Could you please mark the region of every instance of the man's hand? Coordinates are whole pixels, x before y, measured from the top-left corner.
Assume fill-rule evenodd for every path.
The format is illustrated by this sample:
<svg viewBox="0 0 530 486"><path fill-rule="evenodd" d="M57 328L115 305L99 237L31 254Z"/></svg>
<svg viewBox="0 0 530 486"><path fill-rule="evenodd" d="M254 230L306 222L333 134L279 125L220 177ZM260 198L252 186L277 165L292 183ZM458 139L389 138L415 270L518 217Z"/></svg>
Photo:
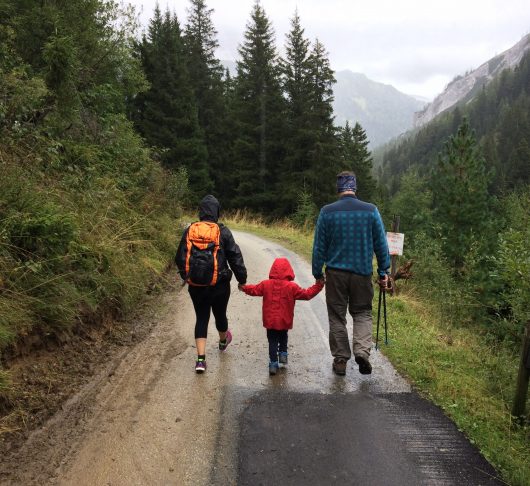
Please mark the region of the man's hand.
<svg viewBox="0 0 530 486"><path fill-rule="evenodd" d="M323 277L317 278L315 279L316 283L320 284L325 285L326 281L325 276L321 276Z"/></svg>
<svg viewBox="0 0 530 486"><path fill-rule="evenodd" d="M388 275L383 275L385 276L379 276L379 280L378 281L380 288L380 289L384 291L389 289L390 287L390 279Z"/></svg>
<svg viewBox="0 0 530 486"><path fill-rule="evenodd" d="M244 284L238 284L238 287L239 291L243 291Z"/></svg>

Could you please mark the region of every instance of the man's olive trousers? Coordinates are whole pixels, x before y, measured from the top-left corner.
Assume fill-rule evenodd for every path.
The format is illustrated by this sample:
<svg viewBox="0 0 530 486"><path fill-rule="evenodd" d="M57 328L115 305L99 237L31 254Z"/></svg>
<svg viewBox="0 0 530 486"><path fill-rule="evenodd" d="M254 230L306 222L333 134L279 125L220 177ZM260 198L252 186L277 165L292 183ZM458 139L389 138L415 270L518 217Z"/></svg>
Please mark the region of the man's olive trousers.
<svg viewBox="0 0 530 486"><path fill-rule="evenodd" d="M326 269L326 299L329 321L329 339L331 355L337 358L350 359L353 351L354 356L369 357L372 343L372 301L374 290L370 276L358 275L350 272L332 269ZM348 333L346 326L346 314L348 310L353 319L352 351L350 347Z"/></svg>

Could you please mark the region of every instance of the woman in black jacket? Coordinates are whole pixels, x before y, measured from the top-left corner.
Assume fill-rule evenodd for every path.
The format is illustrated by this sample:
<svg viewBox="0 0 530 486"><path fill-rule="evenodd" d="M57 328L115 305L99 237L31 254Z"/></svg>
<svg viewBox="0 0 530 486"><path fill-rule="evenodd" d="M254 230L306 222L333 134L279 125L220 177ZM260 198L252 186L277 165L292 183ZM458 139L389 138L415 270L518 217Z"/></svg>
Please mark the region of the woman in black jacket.
<svg viewBox="0 0 530 486"><path fill-rule="evenodd" d="M218 264L216 284L207 286L187 286L193 303L196 315L195 336L197 352L197 359L195 369L197 373L203 373L206 369L206 362L205 355L208 324L211 310L214 314L216 327L219 333L219 350L224 351L233 338L228 326L228 322L226 314L228 302L230 297L230 282L233 273L239 284L244 285L248 276L240 248L236 243L230 230L222 224L218 223L220 208L218 200L213 195L207 195L202 200L199 206L199 220L218 224L220 232L217 260ZM184 232L179 245L175 259L180 275L184 280L188 281L186 266L188 247L187 243L190 226Z"/></svg>

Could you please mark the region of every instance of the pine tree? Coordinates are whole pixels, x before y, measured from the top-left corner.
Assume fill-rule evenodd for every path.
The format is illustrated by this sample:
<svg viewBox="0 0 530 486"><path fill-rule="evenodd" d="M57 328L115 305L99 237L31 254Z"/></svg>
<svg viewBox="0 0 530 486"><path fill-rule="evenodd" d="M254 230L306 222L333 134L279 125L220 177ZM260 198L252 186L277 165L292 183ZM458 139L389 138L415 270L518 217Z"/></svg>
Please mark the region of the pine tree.
<svg viewBox="0 0 530 486"><path fill-rule="evenodd" d="M148 28L147 36L143 38L139 48L140 56L145 73L150 85L150 89L135 99L135 108L132 115L136 125L149 144L162 150L162 159L165 165L171 168L185 167L188 172L190 188L196 200L211 190L212 184L207 163L207 151L198 121L197 108L187 69L178 19L167 10L163 16L157 6Z"/></svg>
<svg viewBox="0 0 530 486"><path fill-rule="evenodd" d="M396 195L393 197L391 207L392 213L400 216L400 223L401 227L406 234L407 243L407 247L414 244L414 240L418 233L425 232L429 232L432 228L432 193L429 186L429 181L425 178L419 175L416 170L412 169L403 174L400 181L400 188Z"/></svg>
<svg viewBox="0 0 530 486"><path fill-rule="evenodd" d="M223 93L223 68L215 55L215 51L218 46L217 34L211 18L214 9L208 9L205 0L190 0L191 7L188 11L188 17L184 35L184 41L187 57L187 64L191 83L197 102L199 124L204 134L209 157L209 166L217 195L222 195L224 186L224 175L229 168L230 163L231 135L228 131L227 109Z"/></svg>
<svg viewBox="0 0 530 486"><path fill-rule="evenodd" d="M218 194L225 207L234 207L233 201L236 195L237 186L238 182L237 165L234 154L235 154L234 147L235 141L239 136L239 129L240 125L237 119L236 84L236 80L230 73L229 69L226 69L222 80L223 96L225 111L223 126L224 136L223 145L220 149L224 158L223 165L214 175L214 179L216 182L216 194Z"/></svg>
<svg viewBox="0 0 530 486"><path fill-rule="evenodd" d="M309 40L305 38L299 15L296 11L291 21L291 30L286 36L285 59L281 60L282 81L283 89L287 100L286 121L286 152L285 161L282 167L279 185L281 188L279 202L281 206L281 212L287 214L298 210L300 194L307 196L305 178L308 167L311 133L310 127L311 109L311 95L312 91L309 64Z"/></svg>
<svg viewBox="0 0 530 486"><path fill-rule="evenodd" d="M244 35L244 42L239 49L240 59L237 63L237 76L234 97L234 107L233 112L238 124L234 151L235 167L232 184L234 191L232 203L239 207L245 206L263 212L268 213L276 209L278 175L277 171L283 160L284 116L285 101L282 95L278 59L274 42L274 32L271 24L260 4L256 1L251 14L251 18Z"/></svg>
<svg viewBox="0 0 530 486"><path fill-rule="evenodd" d="M208 118L208 97L212 90L220 86L223 73L223 69L219 61L215 56L215 51L219 45L216 37L217 33L211 19L212 14L214 10L207 8L205 0L190 0L191 7L188 11L188 18L184 33L184 42L187 53L187 62L191 83L196 94L201 125L207 124Z"/></svg>
<svg viewBox="0 0 530 486"><path fill-rule="evenodd" d="M333 121L333 86L335 82L334 73L330 66L328 55L322 43L317 39L313 45L308 59L310 83L310 110L308 142L309 146L307 168L305 172L305 179L309 184L309 190L313 195L315 203L319 206L328 202L334 197L335 181L336 174L341 170L341 163L339 155L339 143Z"/></svg>
<svg viewBox="0 0 530 486"><path fill-rule="evenodd" d="M530 139L530 95L521 94L512 104L504 103L498 117L498 130L495 134L495 138L499 152L498 165L497 165L499 185L502 190L512 189L530 183L530 177L528 168L529 162L528 156L529 152L528 147Z"/></svg>
<svg viewBox="0 0 530 486"><path fill-rule="evenodd" d="M309 49L310 41L304 37L304 30L301 25L300 19L297 10L291 22L291 31L287 34L286 53L286 57L281 63L284 90L289 102L288 109L288 113L293 122L307 114L308 102L307 98L309 93L308 80L309 82Z"/></svg>
<svg viewBox="0 0 530 486"><path fill-rule="evenodd" d="M433 220L441 226L443 242L443 250L458 274L463 270L466 255L469 253L472 243L481 241L486 235L487 222L489 221L489 206L488 185L492 175L486 170L485 162L477 147L476 140L465 117L455 136L451 136L446 143L444 151L439 157L437 166L432 175L433 203Z"/></svg>
<svg viewBox="0 0 530 486"><path fill-rule="evenodd" d="M372 175L373 163L370 151L368 149L369 142L367 138L366 133L360 124L357 121L352 129L348 121L345 127L341 129L339 136L342 162L345 170L351 170L357 175L357 194L359 198L368 201L372 201L375 196L376 184Z"/></svg>

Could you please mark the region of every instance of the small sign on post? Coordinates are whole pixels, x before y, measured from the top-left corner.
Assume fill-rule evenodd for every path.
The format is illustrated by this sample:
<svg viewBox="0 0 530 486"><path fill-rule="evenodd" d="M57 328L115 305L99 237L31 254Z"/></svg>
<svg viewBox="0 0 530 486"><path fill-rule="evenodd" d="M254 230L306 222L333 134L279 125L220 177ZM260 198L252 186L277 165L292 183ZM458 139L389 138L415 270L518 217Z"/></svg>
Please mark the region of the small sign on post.
<svg viewBox="0 0 530 486"><path fill-rule="evenodd" d="M389 254L392 256L397 255L403 255L404 237L404 233L387 232L387 239L389 250Z"/></svg>
<svg viewBox="0 0 530 486"><path fill-rule="evenodd" d="M396 274L397 268L397 262L398 256L403 254L404 234L398 232L400 223L400 215L394 215L391 230L392 228L392 232L387 232L387 241L389 249L389 253L391 256L391 290L390 292L392 296L396 290L394 278Z"/></svg>

